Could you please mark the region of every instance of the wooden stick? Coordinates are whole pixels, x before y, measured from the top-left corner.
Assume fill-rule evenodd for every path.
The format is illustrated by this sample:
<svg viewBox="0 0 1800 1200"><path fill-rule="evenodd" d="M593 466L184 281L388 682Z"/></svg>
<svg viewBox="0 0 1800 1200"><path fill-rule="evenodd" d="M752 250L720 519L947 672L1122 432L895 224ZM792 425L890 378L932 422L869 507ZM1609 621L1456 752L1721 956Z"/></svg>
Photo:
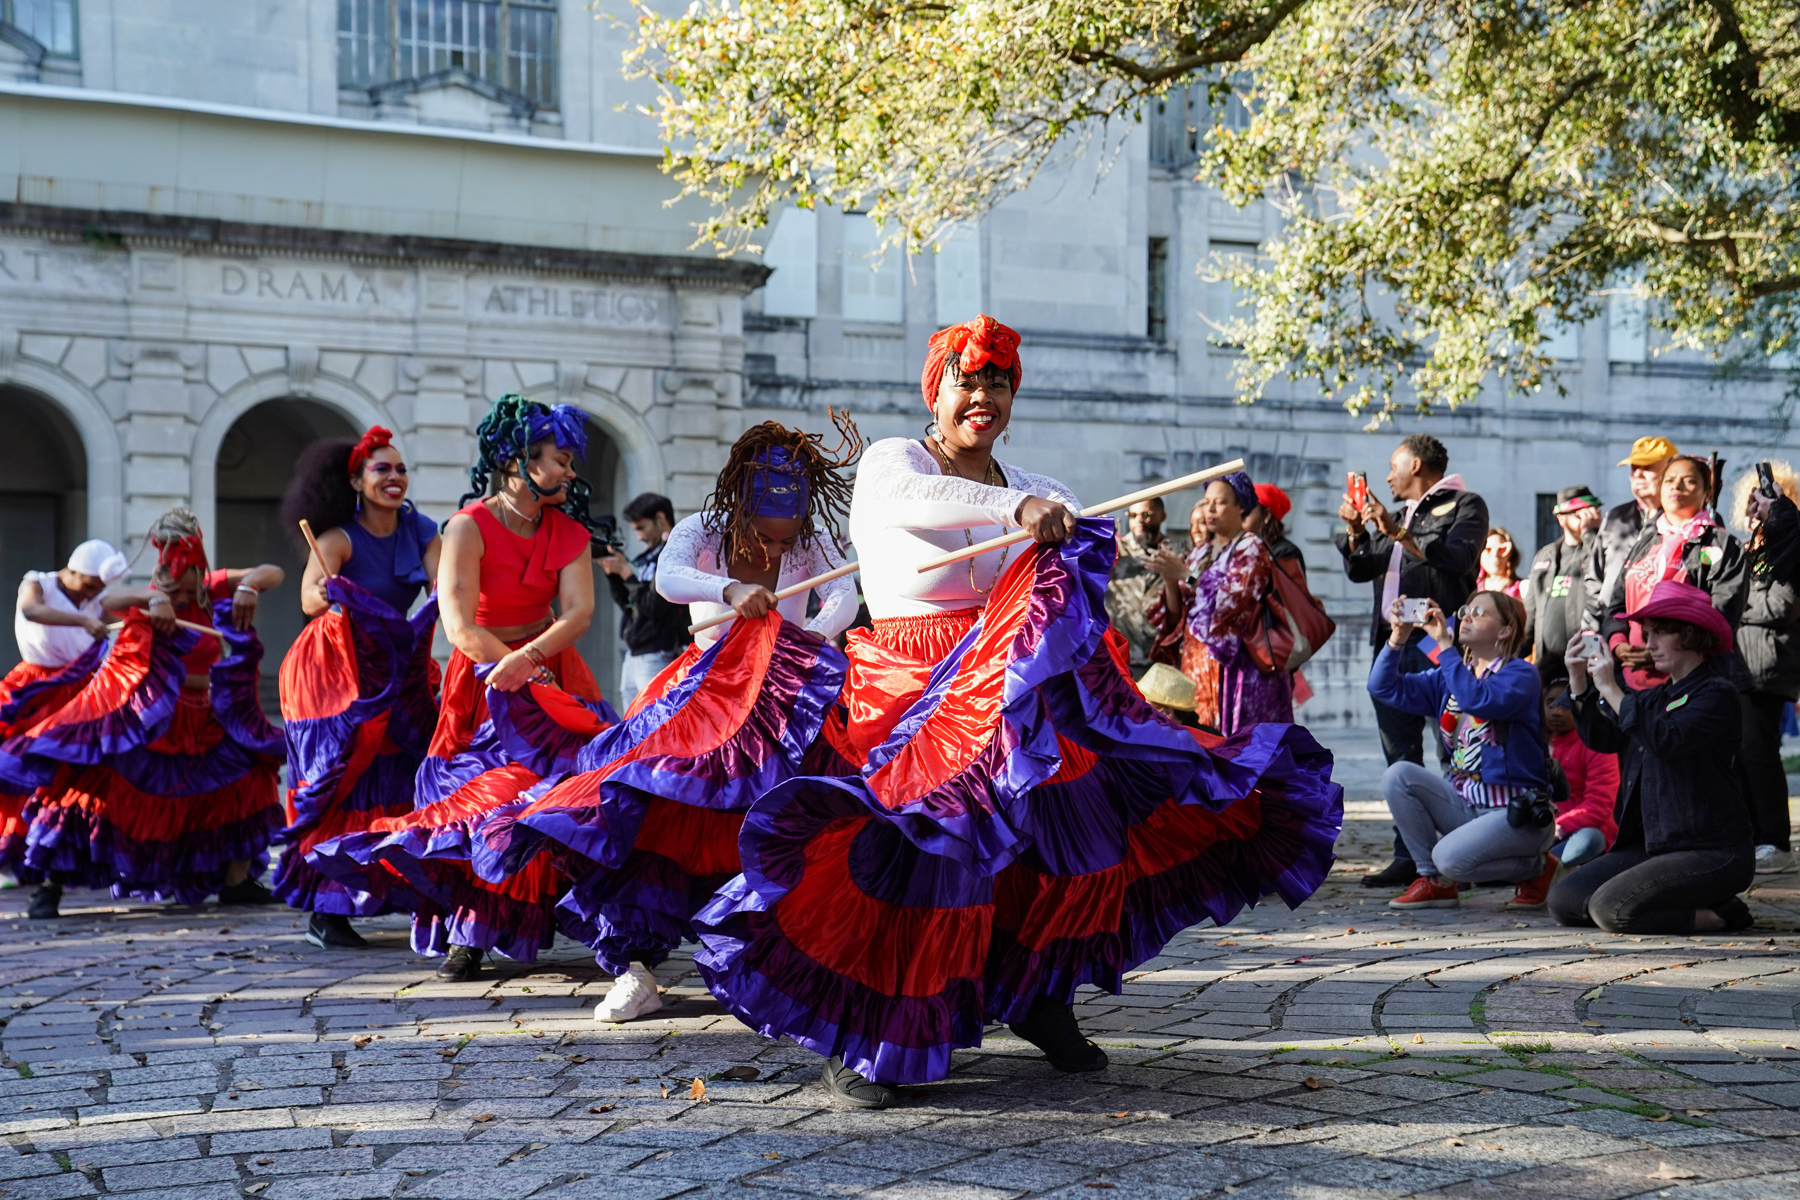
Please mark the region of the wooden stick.
<svg viewBox="0 0 1800 1200"><path fill-rule="evenodd" d="M326 578L331 578L330 571L328 566L307 519L301 518L298 522L299 527L312 553L319 561Z"/></svg>
<svg viewBox="0 0 1800 1200"><path fill-rule="evenodd" d="M217 629L180 619L175 620L177 626L205 634L217 636ZM106 628L109 632L118 630L124 625L123 620L107 624Z"/></svg>
<svg viewBox="0 0 1800 1200"><path fill-rule="evenodd" d="M1241 458L1215 466L1083 509L1079 515L1083 517L1101 516L1133 504L1216 479L1243 469L1244 463ZM920 574L998 549L1032 539L1028 532L1019 530L930 559L916 568Z"/></svg>
<svg viewBox="0 0 1800 1200"><path fill-rule="evenodd" d="M821 575L797 583L774 593L777 602L805 592L814 587L848 575L859 569L859 563L850 562ZM687 631L691 634L723 624L735 618L737 614L733 610L690 626Z"/></svg>

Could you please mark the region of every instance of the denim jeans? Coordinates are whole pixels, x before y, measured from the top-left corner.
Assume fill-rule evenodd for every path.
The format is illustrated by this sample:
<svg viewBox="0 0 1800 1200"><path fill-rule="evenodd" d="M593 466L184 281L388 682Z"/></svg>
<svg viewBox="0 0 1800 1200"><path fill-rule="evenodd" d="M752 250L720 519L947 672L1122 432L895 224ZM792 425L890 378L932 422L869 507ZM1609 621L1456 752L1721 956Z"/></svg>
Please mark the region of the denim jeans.
<svg viewBox="0 0 1800 1200"><path fill-rule="evenodd" d="M1407 845L1414 848L1414 860L1421 874L1437 874L1460 882L1519 881L1534 878L1542 869L1542 856L1554 839L1554 826L1518 828L1509 824L1505 808L1473 809L1444 777L1408 761L1392 765L1383 777L1384 797Z"/></svg>
<svg viewBox="0 0 1800 1200"><path fill-rule="evenodd" d="M1576 831L1566 838L1552 846L1550 851L1567 867L1572 868L1583 865L1602 854L1606 849L1605 835L1598 828L1588 827Z"/></svg>
<svg viewBox="0 0 1800 1200"><path fill-rule="evenodd" d="M643 654L627 654L621 666L620 675L618 710L622 715L647 684L677 657L678 651L649 651Z"/></svg>
<svg viewBox="0 0 1800 1200"><path fill-rule="evenodd" d="M1558 924L1568 926L1595 925L1609 933L1648 934L1685 934L1693 932L1695 910L1717 906L1751 886L1756 862L1748 846L1741 850L1690 850L1651 855L1640 846L1614 850L1563 877L1550 892L1547 909Z"/></svg>

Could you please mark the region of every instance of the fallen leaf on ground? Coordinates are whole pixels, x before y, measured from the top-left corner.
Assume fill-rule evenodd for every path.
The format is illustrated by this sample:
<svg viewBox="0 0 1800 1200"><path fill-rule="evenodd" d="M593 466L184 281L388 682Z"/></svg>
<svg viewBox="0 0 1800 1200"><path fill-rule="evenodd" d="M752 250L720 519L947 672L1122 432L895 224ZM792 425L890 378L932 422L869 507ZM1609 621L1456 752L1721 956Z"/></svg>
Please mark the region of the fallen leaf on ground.
<svg viewBox="0 0 1800 1200"><path fill-rule="evenodd" d="M610 1104L598 1106L591 1106L588 1111L591 1113L605 1113L613 1110L615 1106Z"/></svg>
<svg viewBox="0 0 1800 1200"><path fill-rule="evenodd" d="M373 1039L370 1035L360 1035L351 1039L352 1045L358 1048L366 1047Z"/></svg>
<svg viewBox="0 0 1800 1200"><path fill-rule="evenodd" d="M630 1077L623 1080L624 1084L633 1084L640 1081L640 1077Z"/></svg>
<svg viewBox="0 0 1800 1200"><path fill-rule="evenodd" d="M1672 1114L1668 1113L1663 1114L1648 1119L1653 1122L1669 1122L1672 1118Z"/></svg>
<svg viewBox="0 0 1800 1200"><path fill-rule="evenodd" d="M781 1156L779 1153L771 1152L765 1152L764 1157L771 1160L780 1160Z"/></svg>
<svg viewBox="0 0 1800 1200"><path fill-rule="evenodd" d="M1446 1138L1442 1144L1453 1147L1460 1147L1465 1145L1463 1140L1456 1138Z"/></svg>
<svg viewBox="0 0 1800 1200"><path fill-rule="evenodd" d="M1309 1076L1302 1081L1306 1087L1311 1090L1318 1090L1321 1086L1319 1080L1313 1077Z"/></svg>
<svg viewBox="0 0 1800 1200"><path fill-rule="evenodd" d="M569 1056L567 1060L571 1063L577 1065L583 1064L590 1061L590 1056L576 1054Z"/></svg>
<svg viewBox="0 0 1800 1200"><path fill-rule="evenodd" d="M1673 1166L1666 1162L1660 1162L1657 1171L1648 1174L1646 1178L1658 1180L1676 1180L1697 1178L1696 1172Z"/></svg>
<svg viewBox="0 0 1800 1200"><path fill-rule="evenodd" d="M1412 1042L1416 1044L1425 1042L1422 1033L1415 1033Z"/></svg>
<svg viewBox="0 0 1800 1200"><path fill-rule="evenodd" d="M688 1099L707 1102L706 1088L703 1078L695 1077L691 1083Z"/></svg>
<svg viewBox="0 0 1800 1200"><path fill-rule="evenodd" d="M486 1123L495 1120L495 1115L491 1113L487 1113L478 1115L473 1118L474 1123Z"/></svg>
<svg viewBox="0 0 1800 1200"><path fill-rule="evenodd" d="M1344 932L1347 934L1354 934L1356 931L1354 927L1346 927Z"/></svg>
<svg viewBox="0 0 1800 1200"><path fill-rule="evenodd" d="M1707 1110L1702 1110L1695 1108L1689 1108L1685 1110L1686 1115L1693 1117L1701 1117L1707 1115Z"/></svg>
<svg viewBox="0 0 1800 1200"><path fill-rule="evenodd" d="M1111 1118L1124 1118L1129 1117L1130 1113L1128 1110L1115 1113L1106 1114Z"/></svg>
<svg viewBox="0 0 1800 1200"><path fill-rule="evenodd" d="M759 1076L758 1068L741 1065L732 1067L721 1073L720 1078L735 1081L755 1081Z"/></svg>
<svg viewBox="0 0 1800 1200"><path fill-rule="evenodd" d="M664 1100L668 1098L669 1091L668 1086L666 1081L662 1081L660 1085L661 1087L661 1096Z"/></svg>

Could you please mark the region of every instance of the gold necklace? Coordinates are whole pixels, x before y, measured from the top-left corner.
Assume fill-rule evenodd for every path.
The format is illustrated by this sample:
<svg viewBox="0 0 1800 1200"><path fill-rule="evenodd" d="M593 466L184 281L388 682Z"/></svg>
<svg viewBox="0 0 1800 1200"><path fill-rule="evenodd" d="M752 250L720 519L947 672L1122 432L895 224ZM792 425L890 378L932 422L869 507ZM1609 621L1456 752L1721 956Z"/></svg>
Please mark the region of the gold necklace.
<svg viewBox="0 0 1800 1200"><path fill-rule="evenodd" d="M1002 547L1001 556L993 578L988 589L981 589L976 583L973 557L966 560L969 586L975 594L985 596L991 592L1004 568L1010 547ZM946 474L960 478L969 479L957 469L937 438L932 437L933 447L942 461ZM990 486L1004 486L1004 481L990 456L984 480L971 482L984 482ZM971 547L975 544L969 530L965 528L963 532L966 546Z"/></svg>

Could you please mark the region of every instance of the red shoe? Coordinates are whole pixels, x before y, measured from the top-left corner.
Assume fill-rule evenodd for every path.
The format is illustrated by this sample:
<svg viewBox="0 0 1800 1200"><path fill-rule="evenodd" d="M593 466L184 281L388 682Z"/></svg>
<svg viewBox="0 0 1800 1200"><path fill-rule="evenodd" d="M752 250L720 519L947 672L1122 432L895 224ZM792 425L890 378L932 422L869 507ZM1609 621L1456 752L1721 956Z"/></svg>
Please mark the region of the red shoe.
<svg viewBox="0 0 1800 1200"><path fill-rule="evenodd" d="M1389 901L1389 907L1403 909L1456 907L1460 905L1458 884L1452 882L1439 883L1436 876L1420 876L1400 895Z"/></svg>
<svg viewBox="0 0 1800 1200"><path fill-rule="evenodd" d="M1546 853L1544 857L1545 863L1542 871L1536 878L1518 883L1514 896L1503 904L1503 908L1515 910L1524 909L1540 909L1545 907L1548 894L1560 865L1559 861L1554 855Z"/></svg>

